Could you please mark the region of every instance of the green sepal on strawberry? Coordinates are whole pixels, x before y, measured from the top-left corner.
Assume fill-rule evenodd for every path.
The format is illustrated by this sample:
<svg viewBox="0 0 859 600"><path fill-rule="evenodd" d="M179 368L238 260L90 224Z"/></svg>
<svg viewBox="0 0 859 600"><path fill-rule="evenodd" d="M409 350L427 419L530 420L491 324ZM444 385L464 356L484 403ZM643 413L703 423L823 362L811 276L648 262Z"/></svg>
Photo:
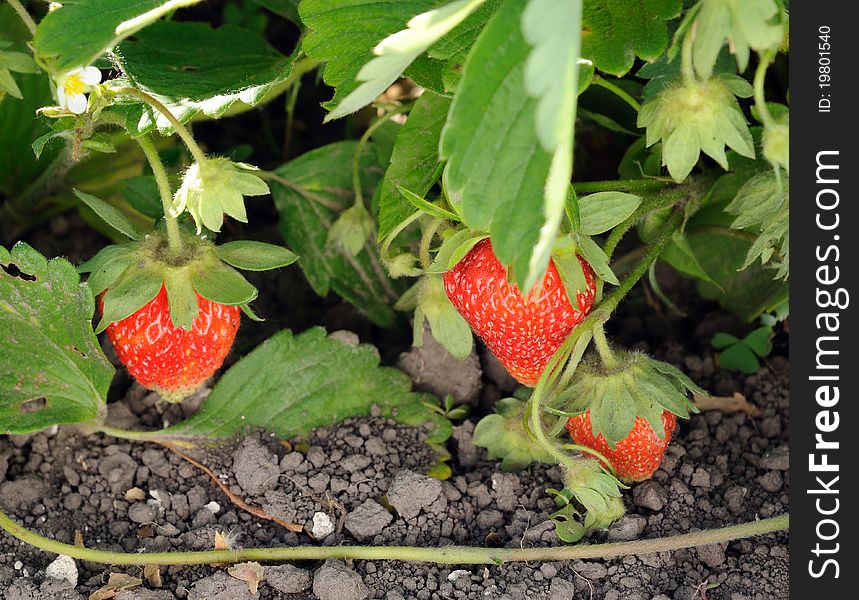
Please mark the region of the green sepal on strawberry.
<svg viewBox="0 0 859 600"><path fill-rule="evenodd" d="M472 440L474 445L486 448L490 460L501 459L501 471L517 471L525 469L533 462L548 464L554 464L558 461L553 457L539 444L535 444L525 427L524 418L526 403L516 398L504 398L495 403L495 412L485 416L475 426Z"/></svg>
<svg viewBox="0 0 859 600"><path fill-rule="evenodd" d="M604 529L624 515L625 510L620 489L622 486L615 477L605 471L597 461L582 456L571 460L571 465L564 465L564 482L565 486L562 490L548 489L549 493L555 496L557 511L549 515L555 526L558 537L564 542L571 543L577 542L591 530Z"/></svg>
<svg viewBox="0 0 859 600"><path fill-rule="evenodd" d="M178 252L171 248L166 235L156 229L137 241L107 247L77 269L90 274L87 283L99 301L100 320L96 332L106 331L120 359L139 383L160 393L163 399L176 402L198 389L221 365L231 346L239 323L241 311L256 319L248 304L257 297L257 290L233 266L249 270L262 270L287 266L298 258L286 248L252 241L232 242L218 246L204 239L185 233L181 234L182 249Z"/></svg>
<svg viewBox="0 0 859 600"><path fill-rule="evenodd" d="M637 482L650 478L660 465L678 417L686 418L697 409L688 397L688 393L705 395L703 391L678 369L670 364L655 360L639 352L617 353L615 363L609 367L597 361L585 361L577 368L575 381L553 401L552 412L570 417L565 425L576 443L595 450L607 459L616 476L623 482Z"/></svg>

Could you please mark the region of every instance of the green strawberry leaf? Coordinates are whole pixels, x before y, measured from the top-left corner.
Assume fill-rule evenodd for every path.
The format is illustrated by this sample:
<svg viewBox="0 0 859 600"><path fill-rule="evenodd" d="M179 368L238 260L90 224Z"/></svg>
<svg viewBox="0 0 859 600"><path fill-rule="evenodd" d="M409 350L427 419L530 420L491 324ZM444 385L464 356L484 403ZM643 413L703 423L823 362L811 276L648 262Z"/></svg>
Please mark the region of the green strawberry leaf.
<svg viewBox="0 0 859 600"><path fill-rule="evenodd" d="M697 258L693 249L687 239L681 235L677 235L666 247L660 255L660 258L677 270L718 287L720 285L710 277L701 265Z"/></svg>
<svg viewBox="0 0 859 600"><path fill-rule="evenodd" d="M124 39L176 9L197 4L199 0L68 0L63 2L61 8L51 11L40 21L33 41L36 52L44 60L50 60L56 73L91 64L103 54Z"/></svg>
<svg viewBox="0 0 859 600"><path fill-rule="evenodd" d="M150 176L138 176L124 180L122 190L123 196L128 203L137 211L155 220L163 218L163 208L156 183L154 177Z"/></svg>
<svg viewBox="0 0 859 600"><path fill-rule="evenodd" d="M525 469L533 462L540 462L546 464L554 464L558 462L540 446L535 444L523 427L523 415L525 403L514 398L504 398L497 402L495 408L497 412L483 417L475 427L472 441L477 446L486 448L490 459L502 459L501 466L502 471L517 471Z"/></svg>
<svg viewBox="0 0 859 600"><path fill-rule="evenodd" d="M373 57L373 50L383 39L403 29L413 16L437 8L436 0L413 0L409 2L400 2L396 0L302 0L299 6L300 19L308 28L300 46L309 57L326 63L322 72L325 83L335 88L335 97L322 106L332 111L346 97L359 87L358 73Z"/></svg>
<svg viewBox="0 0 859 600"><path fill-rule="evenodd" d="M407 200L414 206L432 216L438 218L459 221L458 215L425 199L411 191L399 185L397 189L403 196Z"/></svg>
<svg viewBox="0 0 859 600"><path fill-rule="evenodd" d="M115 371L103 354L92 329L91 323L95 307L94 298L88 287L81 283L73 266L63 258L48 260L28 245L19 242L9 252L0 245L0 330L4 331L0 339L0 431L12 434L30 433L58 424L83 422L95 419L105 412L107 391Z"/></svg>
<svg viewBox="0 0 859 600"><path fill-rule="evenodd" d="M512 279L525 291L536 282L545 269L563 213L569 178L564 176L567 172L566 148L550 152L545 149L535 127L541 100L522 93L529 78L526 73L528 60L546 61L542 52L531 58L533 51L520 30L524 8L522 3L505 3L500 7L471 50L441 138L441 156L448 161L443 176L445 188L451 205L471 229L490 232L494 250L500 261L507 266ZM516 147L518 152L498 152L501 147ZM541 94L551 94L552 88L539 87Z"/></svg>
<svg viewBox="0 0 859 600"><path fill-rule="evenodd" d="M287 266L297 261L299 257L286 248L281 246L250 240L244 240L225 243L216 247L216 251L219 258L228 264L241 270L260 271L271 270Z"/></svg>
<svg viewBox="0 0 859 600"><path fill-rule="evenodd" d="M435 424L430 437L435 441L450 433L450 423L425 407L421 402L429 402L431 397L412 392L410 379L397 369L379 366L380 359L375 347L365 344L351 345L327 336L325 330L317 327L298 334L283 330L264 342L224 373L199 411L188 420L152 434L152 439L227 438L250 428L262 428L286 439L308 435L314 428L336 423L350 417L370 414L372 405L379 406L382 414L416 426L431 421Z"/></svg>
<svg viewBox="0 0 859 600"><path fill-rule="evenodd" d="M379 204L379 238L384 239L404 220L414 212L413 205L407 201L399 191L400 187L406 188L421 196L427 193L440 175L440 165L438 153L439 140L448 112L451 100L426 91L418 99L410 112L407 120L397 135L390 161L381 184L381 194Z"/></svg>
<svg viewBox="0 0 859 600"><path fill-rule="evenodd" d="M633 65L636 56L647 61L653 61L666 50L669 39L665 21L675 18L681 13L682 0L585 0L583 4L582 25L582 57L592 60L597 69L619 77L625 75Z"/></svg>
<svg viewBox="0 0 859 600"><path fill-rule="evenodd" d="M610 284L619 285L619 280L611 269L608 258L602 248L588 236L577 235L578 250L581 255L588 263L599 277Z"/></svg>
<svg viewBox="0 0 859 600"><path fill-rule="evenodd" d="M458 25L486 0L455 0L435 9L417 15L408 21L408 27L388 36L373 48L374 57L357 72L356 79L361 83L336 105L325 118L325 122L348 115L371 103L391 85L416 58L428 49L431 45Z"/></svg>
<svg viewBox="0 0 859 600"><path fill-rule="evenodd" d="M128 219L128 217L115 207L92 195L82 192L78 190L74 190L75 195L99 216L102 220L113 228L132 240L141 240L144 234Z"/></svg>
<svg viewBox="0 0 859 600"><path fill-rule="evenodd" d="M380 263L376 244L369 243L355 256L339 247L327 244L328 230L341 212L354 204L352 174L352 161L355 150L355 142L345 141L318 148L291 161L276 171L278 178L271 181L272 195L280 217L280 228L286 242L301 258L298 263L311 286L318 295L324 296L333 291L352 304L379 326L390 326L395 318L391 305L399 296L403 288L401 284L388 278ZM361 180L365 197L371 197L380 176L372 144L368 144L361 156Z"/></svg>
<svg viewBox="0 0 859 600"><path fill-rule="evenodd" d="M619 192L597 192L578 199L580 221L579 232L584 235L594 235L606 232L626 220L641 204L641 198L631 194Z"/></svg>
<svg viewBox="0 0 859 600"><path fill-rule="evenodd" d="M260 34L232 25L223 25L214 30L208 23L173 21L161 21L150 26L119 45L118 54L123 70L132 85L154 96L169 108L180 121L185 122L200 112L211 117L219 117L236 104L254 106L282 90L290 79L301 74L293 71L293 60L274 49ZM127 120L133 131L144 132L155 126L163 133L173 129L162 115L147 105L135 102L127 111Z"/></svg>

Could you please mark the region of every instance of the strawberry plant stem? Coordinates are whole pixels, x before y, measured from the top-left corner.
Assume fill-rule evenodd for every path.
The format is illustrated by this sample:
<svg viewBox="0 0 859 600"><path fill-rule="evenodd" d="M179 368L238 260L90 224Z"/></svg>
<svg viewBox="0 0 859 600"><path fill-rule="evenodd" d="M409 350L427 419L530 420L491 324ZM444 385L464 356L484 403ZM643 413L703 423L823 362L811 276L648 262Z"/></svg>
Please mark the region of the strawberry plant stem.
<svg viewBox="0 0 859 600"><path fill-rule="evenodd" d="M419 249L419 256L422 269L427 269L431 266L430 247L437 231L444 221L439 218L434 219L427 225L422 234Z"/></svg>
<svg viewBox="0 0 859 600"><path fill-rule="evenodd" d="M130 87L123 87L115 90L117 94L125 95L134 97L148 104L162 114L173 127L191 153L195 161L202 165L206 159L205 154L198 145L189 131L169 110L166 106L152 96L140 90Z"/></svg>
<svg viewBox="0 0 859 600"><path fill-rule="evenodd" d="M21 19L32 35L34 36L36 32L37 26L35 22L21 3L17 0L7 0L8 2Z"/></svg>
<svg viewBox="0 0 859 600"><path fill-rule="evenodd" d="M617 368L618 362L614 355L606 338L604 330L603 324L599 323L593 327L593 336L594 342L604 366L610 371Z"/></svg>
<svg viewBox="0 0 859 600"><path fill-rule="evenodd" d="M757 109L759 117L765 128L773 126L775 124L766 103L764 91L764 87L766 75L769 65L773 58L774 52L769 50L759 53L759 62L756 69L753 82L755 105Z"/></svg>
<svg viewBox="0 0 859 600"><path fill-rule="evenodd" d="M393 108L381 116L374 122L370 125L358 141L355 148L352 165L353 185L356 205L363 205L363 196L360 178L360 160L365 145L374 132L395 115L407 112L412 108L413 103L408 103Z"/></svg>
<svg viewBox="0 0 859 600"><path fill-rule="evenodd" d="M169 247L174 256L178 256L182 250L182 242L177 219L169 213L172 205L172 193L167 173L161 161L156 148L150 137L145 135L135 138L147 159L152 170L160 196L166 225Z"/></svg>
<svg viewBox="0 0 859 600"><path fill-rule="evenodd" d="M592 84L605 88L613 93L625 102L637 112L639 112L641 108L640 103L636 100L627 92L613 82L609 81L598 75L595 75L592 80Z"/></svg>
<svg viewBox="0 0 859 600"><path fill-rule="evenodd" d="M695 24L685 33L681 51L681 70L683 83L687 86L693 85L697 83L693 65L693 31L696 25Z"/></svg>
<svg viewBox="0 0 859 600"><path fill-rule="evenodd" d="M653 179L633 179L575 182L572 184L577 194L585 194L606 191L615 191L633 193L653 191L662 189L676 185L673 180L668 180L652 178Z"/></svg>
<svg viewBox="0 0 859 600"><path fill-rule="evenodd" d="M227 550L140 553L99 550L67 544L43 536L21 526L4 513L0 511L0 527L19 540L45 551L97 563L117 565L178 565L224 563L236 563L250 561L324 560L331 558L362 560L394 560L443 564L497 564L506 562L547 561L605 558L670 551L723 542L785 530L789 528L789 515L785 514L753 522L661 538L615 543L553 547L517 548L449 547L440 548L399 546L300 546Z"/></svg>

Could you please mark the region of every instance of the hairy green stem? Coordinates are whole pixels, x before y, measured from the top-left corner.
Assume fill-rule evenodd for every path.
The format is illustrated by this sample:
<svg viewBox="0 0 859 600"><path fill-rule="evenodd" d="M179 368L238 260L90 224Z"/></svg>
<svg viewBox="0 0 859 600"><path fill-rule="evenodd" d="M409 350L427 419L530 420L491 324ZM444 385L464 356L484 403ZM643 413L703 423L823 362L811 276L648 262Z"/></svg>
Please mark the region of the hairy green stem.
<svg viewBox="0 0 859 600"><path fill-rule="evenodd" d="M431 266L430 250L431 244L437 231L444 221L443 219L435 218L427 225L422 234L419 247L419 256L422 269L427 269Z"/></svg>
<svg viewBox="0 0 859 600"><path fill-rule="evenodd" d="M659 190L676 185L673 180L654 179L628 179L596 181L575 182L572 184L577 194L585 194L606 191L615 191L631 193L635 193Z"/></svg>
<svg viewBox="0 0 859 600"><path fill-rule="evenodd" d="M134 97L148 104L164 116L175 130L191 153L197 163L202 165L206 159L205 153L200 148L187 128L171 113L167 107L151 95L132 87L123 87L114 91L118 94L130 96Z"/></svg>
<svg viewBox="0 0 859 600"><path fill-rule="evenodd" d="M167 231L169 247L174 256L178 256L182 250L182 241L177 218L171 215L172 201L172 192L167 173L162 163L154 144L148 135L143 135L135 138L148 161L154 176L161 200Z"/></svg>
<svg viewBox="0 0 859 600"><path fill-rule="evenodd" d="M611 370L617 368L618 362L607 340L605 333L604 328L602 323L598 323L593 328L593 336L594 342L603 364L607 369Z"/></svg>
<svg viewBox="0 0 859 600"><path fill-rule="evenodd" d="M369 139L373 134L377 130L394 116L411 110L413 104L409 103L394 107L381 116L374 122L370 125L358 141L353 155L352 168L352 173L355 201L355 205L363 205L363 196L360 178L360 160L364 147Z"/></svg>
<svg viewBox="0 0 859 600"><path fill-rule="evenodd" d="M396 228L383 239L380 250L380 256L384 259L389 259L390 257L389 252L390 246L394 239L410 225L426 214L420 210L416 210L415 212L398 224Z"/></svg>
<svg viewBox="0 0 859 600"><path fill-rule="evenodd" d="M273 181L297 192L309 200L313 201L335 212L339 213L343 211L342 206L321 195L306 189L301 185L283 177L272 171L259 171L255 174L262 179L268 181Z"/></svg>
<svg viewBox="0 0 859 600"><path fill-rule="evenodd" d="M614 252L620 242L626 234L641 219L652 212L669 207L686 194L687 190L682 187L663 191L650 198L645 198L633 214L611 231L606 239L603 250L610 262ZM599 303L603 297L604 281L600 278L596 283L595 303Z"/></svg>
<svg viewBox="0 0 859 600"><path fill-rule="evenodd" d="M497 564L506 562L543 561L606 558L662 552L723 542L781 531L789 528L789 515L785 514L758 521L662 538L603 544L553 547L518 548L446 547L441 548L397 546L306 546L179 552L134 553L93 549L63 543L40 535L21 526L0 511L0 527L19 540L45 551L97 563L117 565L175 565L233 563L252 561L324 560L331 558L362 560L394 560L443 564Z"/></svg>
<svg viewBox="0 0 859 600"><path fill-rule="evenodd" d="M637 112L639 112L641 108L641 104L628 93L619 86L613 82L609 81L598 75L595 75L592 80L592 84L605 88L613 93L625 102Z"/></svg>
<svg viewBox="0 0 859 600"><path fill-rule="evenodd" d="M755 104L760 118L765 128L773 126L775 122L769 111L766 102L764 91L764 85L767 71L770 63L774 56L774 51L768 50L763 52L759 53L759 61L754 75L753 84Z"/></svg>
<svg viewBox="0 0 859 600"><path fill-rule="evenodd" d="M19 0L7 0L8 2L21 19L32 35L34 36L36 32L37 26L35 22L31 16L20 2Z"/></svg>
<svg viewBox="0 0 859 600"><path fill-rule="evenodd" d="M693 27L685 33L683 43L681 49L681 70L683 83L687 86L693 85L697 83L693 65L693 36L692 32L696 26L693 23Z"/></svg>

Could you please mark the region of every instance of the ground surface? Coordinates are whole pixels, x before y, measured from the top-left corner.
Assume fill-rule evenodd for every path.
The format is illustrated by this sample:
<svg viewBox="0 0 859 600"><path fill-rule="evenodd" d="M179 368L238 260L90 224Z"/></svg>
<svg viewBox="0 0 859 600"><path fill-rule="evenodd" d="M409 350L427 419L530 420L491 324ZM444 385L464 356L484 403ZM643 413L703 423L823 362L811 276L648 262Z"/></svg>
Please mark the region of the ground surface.
<svg viewBox="0 0 859 600"><path fill-rule="evenodd" d="M439 546L458 544L526 547L558 543L546 516L554 507L544 488L559 486L559 469L533 466L527 473L504 473L470 442L473 420L459 425L451 442L453 476L442 482L422 475L436 460L419 431L371 416L316 431L299 453L263 434L248 436L224 450L199 455L234 493L271 514L317 532L318 541L237 509L206 475L167 448L80 433L72 427L30 436L0 438L0 506L28 527L70 543L78 530L85 546L129 550L212 549L216 530L237 546L364 543ZM769 600L787 598L788 558L786 534L776 534L726 545L603 561L510 565L462 569L395 562L301 563L294 566L267 566L257 598L341 600L360 599L537 598ZM629 514L608 531L591 537L592 542L656 537L773 516L786 511L789 479L787 469L788 361L776 356L756 375L740 376L717 370L708 354L684 356L680 343L667 342L655 353L679 365L714 394L742 393L762 411L759 417L708 411L679 426L660 472L625 495ZM99 564L77 563L78 586L45 578L45 568L53 557L22 545L5 535L0 536L0 589L7 600L86 597L105 583L109 571ZM120 600L237 600L251 597L245 584L215 567L162 567L163 588L156 590L148 583L117 595ZM509 385L489 360L472 358L469 383L432 373L439 358L432 353L401 360L422 386L457 385L481 411ZM195 401L162 412L152 396L135 387L111 407L111 419L126 427L151 427L176 421L194 409ZM625 336L645 338L653 323L627 318L619 322ZM112 569L142 578L140 568Z"/></svg>

